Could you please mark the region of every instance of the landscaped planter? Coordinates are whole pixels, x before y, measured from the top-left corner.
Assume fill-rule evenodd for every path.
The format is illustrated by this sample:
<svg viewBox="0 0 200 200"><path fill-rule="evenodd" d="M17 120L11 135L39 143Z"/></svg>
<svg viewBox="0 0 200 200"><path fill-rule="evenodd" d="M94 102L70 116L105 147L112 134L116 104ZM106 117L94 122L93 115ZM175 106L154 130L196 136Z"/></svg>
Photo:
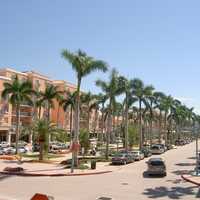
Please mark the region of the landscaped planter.
<svg viewBox="0 0 200 200"><path fill-rule="evenodd" d="M6 169L5 167L3 171L8 172L22 172L25 170L21 167L6 167Z"/></svg>

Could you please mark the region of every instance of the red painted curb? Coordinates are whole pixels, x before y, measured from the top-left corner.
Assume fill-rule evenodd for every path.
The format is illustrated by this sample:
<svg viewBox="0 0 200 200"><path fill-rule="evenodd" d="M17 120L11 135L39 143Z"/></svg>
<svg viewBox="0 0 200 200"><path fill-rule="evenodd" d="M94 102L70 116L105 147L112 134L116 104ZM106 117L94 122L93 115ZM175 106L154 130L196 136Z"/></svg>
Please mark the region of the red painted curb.
<svg viewBox="0 0 200 200"><path fill-rule="evenodd" d="M40 174L26 173L20 172L22 173L14 172L4 172L4 171L2 172L1 170L0 174L9 175L23 176L36 177L42 177L40 176L44 177L46 176L50 177L48 176L52 177L67 176L78 176L93 175L98 175L103 174L110 173L113 171L106 171L90 173L83 173L69 174L65 174L59 173L61 174L57 173L59 174Z"/></svg>
<svg viewBox="0 0 200 200"><path fill-rule="evenodd" d="M190 180L192 179L187 178L183 175L181 175L181 178L186 181L196 185L199 186L200 186L200 183Z"/></svg>

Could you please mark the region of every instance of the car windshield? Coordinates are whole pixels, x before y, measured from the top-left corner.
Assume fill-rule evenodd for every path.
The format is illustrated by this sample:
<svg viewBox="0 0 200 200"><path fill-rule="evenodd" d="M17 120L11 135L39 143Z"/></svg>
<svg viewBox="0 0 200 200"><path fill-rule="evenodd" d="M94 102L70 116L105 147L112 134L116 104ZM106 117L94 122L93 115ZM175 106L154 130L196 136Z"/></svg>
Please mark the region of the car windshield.
<svg viewBox="0 0 200 200"><path fill-rule="evenodd" d="M125 157L125 155L123 154L118 154L114 155L114 157Z"/></svg>
<svg viewBox="0 0 200 200"><path fill-rule="evenodd" d="M164 165L163 161L151 161L150 164L154 166L163 166Z"/></svg>
<svg viewBox="0 0 200 200"><path fill-rule="evenodd" d="M152 149L159 149L159 146L153 146Z"/></svg>
<svg viewBox="0 0 200 200"><path fill-rule="evenodd" d="M138 155L140 153L136 151L131 153Z"/></svg>

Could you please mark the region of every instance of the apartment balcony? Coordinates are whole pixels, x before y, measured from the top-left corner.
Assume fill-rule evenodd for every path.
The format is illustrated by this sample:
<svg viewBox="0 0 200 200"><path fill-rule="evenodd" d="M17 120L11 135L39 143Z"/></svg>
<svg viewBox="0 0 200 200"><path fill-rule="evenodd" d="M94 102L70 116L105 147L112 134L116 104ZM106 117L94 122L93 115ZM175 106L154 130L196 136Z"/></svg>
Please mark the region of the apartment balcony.
<svg viewBox="0 0 200 200"><path fill-rule="evenodd" d="M31 112L20 112L20 117L32 117L33 115L33 113ZM16 113L14 111L12 114L13 117L16 117Z"/></svg>

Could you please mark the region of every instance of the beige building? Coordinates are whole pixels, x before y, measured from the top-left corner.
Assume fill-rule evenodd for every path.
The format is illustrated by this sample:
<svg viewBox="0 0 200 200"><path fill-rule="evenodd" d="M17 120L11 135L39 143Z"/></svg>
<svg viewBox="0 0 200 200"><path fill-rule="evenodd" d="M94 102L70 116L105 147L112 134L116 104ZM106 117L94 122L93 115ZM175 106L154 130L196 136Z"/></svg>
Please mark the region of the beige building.
<svg viewBox="0 0 200 200"><path fill-rule="evenodd" d="M6 141L10 143L15 141L15 133L16 119L15 108L6 100L1 98L1 93L4 89L3 82L9 82L17 75L20 80L27 80L31 81L34 90L39 91L44 91L47 85L50 84L57 86L59 91L65 91L74 92L76 89L76 85L74 85L65 81L59 80L53 80L46 76L37 72L33 71L20 72L9 68L1 68L0 71L0 141ZM57 100L54 100L54 107L51 111L50 116L51 120L55 123L60 127L66 129L68 132L73 126L73 113L70 108L65 112L64 111ZM21 105L20 112L20 122L21 127L31 125L32 121L33 123L34 116L37 111L33 106L26 104ZM99 117L98 112L92 111L90 115L90 133L100 131L99 122ZM80 119L80 128L87 128L87 119L86 114L83 109ZM43 108L40 115L45 116L45 111ZM30 140L30 138L25 138L26 140Z"/></svg>

